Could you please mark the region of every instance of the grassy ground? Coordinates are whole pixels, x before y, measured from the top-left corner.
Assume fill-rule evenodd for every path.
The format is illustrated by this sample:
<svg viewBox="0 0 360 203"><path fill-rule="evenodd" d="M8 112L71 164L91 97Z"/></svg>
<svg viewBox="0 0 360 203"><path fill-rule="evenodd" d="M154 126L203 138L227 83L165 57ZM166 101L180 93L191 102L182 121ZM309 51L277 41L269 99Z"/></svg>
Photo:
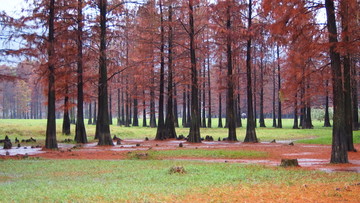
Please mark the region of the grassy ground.
<svg viewBox="0 0 360 203"><path fill-rule="evenodd" d="M316 144L331 144L331 137L332 129L328 128L322 127L323 123L318 121L313 121L314 129L292 129L292 119L283 119L283 129L272 128L272 119L266 119L266 124L267 128L257 128L256 130L258 138L262 141L270 141L274 139L279 140L300 140L297 142ZM27 139L33 137L41 141L45 140L46 120L28 120L6 119L0 119L0 139L3 139L7 135L14 140L16 136L19 139ZM112 124L111 129L111 133L123 139L144 139L145 137L154 138L156 133L156 128L142 127L120 127ZM217 128L217 119L213 119L213 128L201 128L201 132L202 136L210 135L214 137L215 140L227 137L227 129L223 128ZM75 126L71 124L71 130L72 134L68 136L61 135L61 128L62 120L57 120L57 139L60 141L74 137ZM243 119L244 127L237 129L238 140L240 141L244 140L246 127L246 120ZM92 142L95 131L95 125L86 125L86 128L89 140ZM183 128L181 127L176 129L178 135L182 134L186 136L189 132L189 128ZM355 143L360 143L360 131L354 131L354 139ZM115 118L113 123L116 123ZM142 123L141 118L139 123Z"/></svg>
<svg viewBox="0 0 360 203"><path fill-rule="evenodd" d="M251 192L251 188L267 188L268 194L277 195L272 193L271 188L283 186L288 187L300 187L305 184L309 186L317 185L338 184L340 188L344 183L349 184L357 183L360 179L360 175L355 173L333 173L329 174L321 172L296 169L268 168L269 167L237 164L217 163L208 163L193 161L174 161L140 160L105 161L101 160L6 160L0 162L0 191L1 201L12 202L118 202L127 201L131 202L186 201L188 196L205 194L211 192L215 188L248 188ZM170 174L169 169L173 166L184 166L186 174ZM225 201L227 197L218 197L218 201Z"/></svg>

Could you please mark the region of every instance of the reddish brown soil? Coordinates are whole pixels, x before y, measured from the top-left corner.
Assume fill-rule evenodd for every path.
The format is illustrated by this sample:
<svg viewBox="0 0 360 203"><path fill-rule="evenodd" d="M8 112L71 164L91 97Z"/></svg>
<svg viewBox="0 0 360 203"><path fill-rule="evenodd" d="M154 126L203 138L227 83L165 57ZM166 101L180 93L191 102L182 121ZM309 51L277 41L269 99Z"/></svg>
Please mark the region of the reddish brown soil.
<svg viewBox="0 0 360 203"><path fill-rule="evenodd" d="M276 166L280 164L281 159L285 158L298 159L300 166L309 169L317 169L325 171L349 171L360 172L360 152L349 152L350 164L329 164L331 149L331 147L326 145L317 145L299 144L295 143L294 147L286 143L256 143L228 142L205 142L198 144L194 144L176 140L158 141L128 140L124 140L121 145L102 147L98 146L94 143L87 144L79 147L73 148L74 145L59 145L60 149L58 151L50 150L43 150L39 153L35 152L35 155L29 155L32 157L39 157L47 159L99 159L103 160L126 159L128 151L145 150L174 150L179 149L179 143L183 143L185 149L192 149L196 148L212 150L216 149L237 150L250 150L267 152L269 156L265 158L251 159L222 159L196 158L183 157L175 159L187 159L200 160L214 162L227 162L250 163L270 165ZM23 156L0 156L1 159L14 158L20 158ZM360 143L354 146L360 150ZM140 146L136 146L136 144L140 144Z"/></svg>

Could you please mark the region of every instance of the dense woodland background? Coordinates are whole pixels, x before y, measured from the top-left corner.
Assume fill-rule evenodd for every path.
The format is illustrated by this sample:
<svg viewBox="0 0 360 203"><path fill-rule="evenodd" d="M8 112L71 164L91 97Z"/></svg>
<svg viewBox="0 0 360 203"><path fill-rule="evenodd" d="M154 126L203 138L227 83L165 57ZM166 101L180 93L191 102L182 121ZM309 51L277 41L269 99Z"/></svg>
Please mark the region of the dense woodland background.
<svg viewBox="0 0 360 203"><path fill-rule="evenodd" d="M97 124L96 136L100 145L111 145L109 125L116 118L114 125L158 127L156 139L177 138L175 129L182 118L183 127L190 127L189 142L200 142L199 127L229 127L229 140L237 140L234 128L243 126L241 117L247 117L247 132L245 141L257 142L255 126L265 127L264 118L273 118L273 127L282 128L281 118L294 118L294 128L312 128L311 115L317 115L316 119L324 119L324 126L331 127L332 112L334 107L334 124L333 151L342 151L341 155L333 154L332 162L347 162L346 150L353 150L351 132L358 129L358 82L360 29L360 2L355 0L338 1L268 0L257 1L229 0L218 1L196 0L183 1L171 0L126 1L114 0L35 0L23 9L22 16L14 16L8 13L1 13L1 40L20 48L0 49L3 64L0 69L0 118L48 119L47 134L47 148L56 148L55 118L63 118L63 134L69 133L71 123L76 124L76 142L87 142L84 119L88 117L88 124ZM219 119L219 126L212 126L212 119ZM226 118L226 122L222 124L222 118Z"/></svg>

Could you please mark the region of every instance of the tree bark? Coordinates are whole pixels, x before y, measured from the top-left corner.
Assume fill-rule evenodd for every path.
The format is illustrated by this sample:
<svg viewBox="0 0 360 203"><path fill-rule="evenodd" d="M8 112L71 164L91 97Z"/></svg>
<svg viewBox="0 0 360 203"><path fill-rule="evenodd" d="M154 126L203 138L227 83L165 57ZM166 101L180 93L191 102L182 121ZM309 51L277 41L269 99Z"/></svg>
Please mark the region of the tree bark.
<svg viewBox="0 0 360 203"><path fill-rule="evenodd" d="M132 126L139 126L138 113L138 100L136 97L133 102L133 122Z"/></svg>
<svg viewBox="0 0 360 203"><path fill-rule="evenodd" d="M324 123L324 127L331 127L330 121L329 108L329 99L328 84L328 80L326 80L325 83L326 92L325 103L325 110Z"/></svg>
<svg viewBox="0 0 360 203"><path fill-rule="evenodd" d="M345 100L343 92L343 82L340 76L342 75L341 66L340 54L336 50L336 45L338 42L337 37L337 33L334 4L333 0L325 0L325 5L327 17L327 25L329 41L331 44L329 52L331 61L331 67L333 79L333 104L334 108L333 123L332 140L331 163L348 163L347 144L347 136L345 126Z"/></svg>
<svg viewBox="0 0 360 203"><path fill-rule="evenodd" d="M235 116L234 107L234 89L233 76L232 53L231 24L231 20L230 7L231 9L230 1L228 1L227 14L227 24L226 22L228 34L227 35L227 83L228 87L227 98L227 109L228 131L228 141L237 141L236 130Z"/></svg>
<svg viewBox="0 0 360 203"><path fill-rule="evenodd" d="M82 39L83 29L83 20L82 9L83 7L82 0L78 0L78 6L77 10L78 10L77 22L78 26L77 39L77 46L78 50L77 61L77 72L78 76L77 91L78 91L77 98L77 117L76 121L75 140L78 143L86 143L88 142L84 123L84 118L83 105L84 101L83 84L83 43Z"/></svg>
<svg viewBox="0 0 360 203"><path fill-rule="evenodd" d="M71 123L70 125L69 108L69 104L68 89L68 85L66 85L65 90L64 108L63 122L62 129L62 134L65 135L70 135L70 129Z"/></svg>
<svg viewBox="0 0 360 203"><path fill-rule="evenodd" d="M359 126L358 103L358 90L357 86L358 86L357 80L358 80L356 68L355 63L355 61L354 60L351 66L351 74L352 80L351 78L352 96L352 105L353 123L353 130L359 130Z"/></svg>
<svg viewBox="0 0 360 203"><path fill-rule="evenodd" d="M168 138L177 138L176 132L175 129L174 117L173 104L173 55L173 38L172 17L172 5L170 5L169 8L169 13L168 20L169 24L168 37L168 85L167 90L168 88L167 103L167 113L165 123L165 133L163 138L167 139Z"/></svg>
<svg viewBox="0 0 360 203"><path fill-rule="evenodd" d="M146 110L146 102L145 98L146 94L145 96L145 90L143 90L143 122L142 126L145 127L147 127Z"/></svg>
<svg viewBox="0 0 360 203"><path fill-rule="evenodd" d="M177 94L177 87L176 82L173 83L174 93L174 101L173 99L174 106L173 104L174 112L174 123L175 127L179 127L178 110Z"/></svg>
<svg viewBox="0 0 360 203"><path fill-rule="evenodd" d="M201 142L200 131L199 114L198 103L198 83L196 62L196 58L195 47L196 49L195 40L194 20L193 13L193 0L189 0L189 26L190 24L189 30L190 50L191 72L191 121L188 142L196 143L200 143Z"/></svg>
<svg viewBox="0 0 360 203"><path fill-rule="evenodd" d="M92 124L92 105L90 101L89 106L89 115L88 124Z"/></svg>
<svg viewBox="0 0 360 203"><path fill-rule="evenodd" d="M99 68L99 72L98 105L98 116L96 126L96 134L98 138L98 145L113 145L113 142L110 133L109 121L108 104L108 92L107 75L107 71L106 40L106 28L107 30L106 24L107 4L107 0L99 0L100 16L100 49Z"/></svg>
<svg viewBox="0 0 360 203"><path fill-rule="evenodd" d="M164 112L164 73L165 63L164 59L165 51L164 52L165 44L165 37L164 24L162 4L162 0L159 1L160 11L160 36L161 40L160 51L160 88L159 93L160 91L159 100L158 125L155 140L161 140L165 139L165 133Z"/></svg>
<svg viewBox="0 0 360 203"><path fill-rule="evenodd" d="M251 69L251 44L252 40L250 35L247 41L247 55L246 60L247 80L247 95L248 103L247 101L248 109L247 126L246 131L246 135L244 141L245 142L258 142L257 135L256 137L255 124L253 110L253 103L252 99L253 93L252 95ZM249 0L248 25L248 29L249 33L251 31L252 15L252 0Z"/></svg>
<svg viewBox="0 0 360 203"><path fill-rule="evenodd" d="M273 69L273 90L272 101L273 111L272 115L273 121L272 127L276 127L275 128L277 127L276 116L276 99L275 95L276 91L276 75L275 66Z"/></svg>
<svg viewBox="0 0 360 203"><path fill-rule="evenodd" d="M297 89L295 94L294 109L294 118L293 129L299 129L298 122L298 113L297 98Z"/></svg>
<svg viewBox="0 0 360 203"><path fill-rule="evenodd" d="M260 114L259 123L260 127L266 127L265 123L264 114L264 72L263 55L263 46L261 46L261 53L260 70Z"/></svg>
<svg viewBox="0 0 360 203"><path fill-rule="evenodd" d="M208 125L207 123L208 127L208 128L212 128L212 116L211 99L211 85L210 68L210 57L208 53L207 58L207 76L208 82L207 80L208 86Z"/></svg>
<svg viewBox="0 0 360 203"><path fill-rule="evenodd" d="M112 125L113 124L112 119L113 118L112 115L112 93L110 89L109 94L109 124Z"/></svg>
<svg viewBox="0 0 360 203"><path fill-rule="evenodd" d="M55 100L56 102L55 93L55 78L54 51L54 31L55 11L54 13L55 7L55 0L50 0L49 5L49 11L48 30L49 28L48 35L48 45L47 49L48 55L48 109L47 122L46 135L45 148L50 149L57 149L58 147L56 137L56 113Z"/></svg>
<svg viewBox="0 0 360 203"><path fill-rule="evenodd" d="M281 93L281 79L280 64L279 47L277 44L277 56L278 64L277 62L278 72L278 121L277 128L282 128L282 110Z"/></svg>

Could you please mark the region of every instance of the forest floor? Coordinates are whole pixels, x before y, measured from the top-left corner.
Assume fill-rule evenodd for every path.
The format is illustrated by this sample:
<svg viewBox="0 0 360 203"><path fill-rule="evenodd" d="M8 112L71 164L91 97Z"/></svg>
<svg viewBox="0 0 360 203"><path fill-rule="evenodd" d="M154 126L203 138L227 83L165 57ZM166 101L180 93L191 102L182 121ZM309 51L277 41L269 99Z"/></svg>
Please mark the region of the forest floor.
<svg viewBox="0 0 360 203"><path fill-rule="evenodd" d="M198 144L189 143L182 140L175 140L157 141L151 140L147 141L138 139L130 139L128 140L122 140L120 145L108 146L97 146L97 143L92 143L81 145L59 143L59 150L46 150L39 148L31 148L31 145L9 150L10 154L6 156L3 149L0 149L0 159L24 159L24 155L28 159L55 160L132 160L136 159L145 160L188 161L192 161L208 163L225 163L229 164L238 163L254 165L263 165L275 169L276 171L282 159L297 159L299 163L300 167L290 168L284 170L322 171L328 173L339 173L340 178L345 173L360 173L360 153L353 152L349 152L349 157L350 163L346 164L330 164L331 146L327 145L305 144L294 143L294 145L289 145L292 141L279 141L276 143L252 143L217 141L208 142L204 141ZM244 201L251 202L255 201L259 202L301 202L305 201L318 202L332 202L339 201L358 202L360 199L360 179L355 178L352 182L346 181L345 182L337 181L328 183L320 182L309 182L309 184L290 184L282 183L273 185L268 183L249 186L250 185L219 185L199 194L195 192L189 193L185 196L177 197L171 196L153 197L152 201L177 202L190 201L193 202L227 202ZM236 152L252 152L247 156L228 156L223 153L227 151ZM194 150L211 152L203 156L197 156ZM166 152L161 156L151 156L156 152ZM360 150L360 144L356 144L355 147ZM251 156L256 152L261 152L261 154ZM173 155L169 152L181 152ZM183 147L178 147L181 142ZM215 156L211 155L213 151Z"/></svg>

